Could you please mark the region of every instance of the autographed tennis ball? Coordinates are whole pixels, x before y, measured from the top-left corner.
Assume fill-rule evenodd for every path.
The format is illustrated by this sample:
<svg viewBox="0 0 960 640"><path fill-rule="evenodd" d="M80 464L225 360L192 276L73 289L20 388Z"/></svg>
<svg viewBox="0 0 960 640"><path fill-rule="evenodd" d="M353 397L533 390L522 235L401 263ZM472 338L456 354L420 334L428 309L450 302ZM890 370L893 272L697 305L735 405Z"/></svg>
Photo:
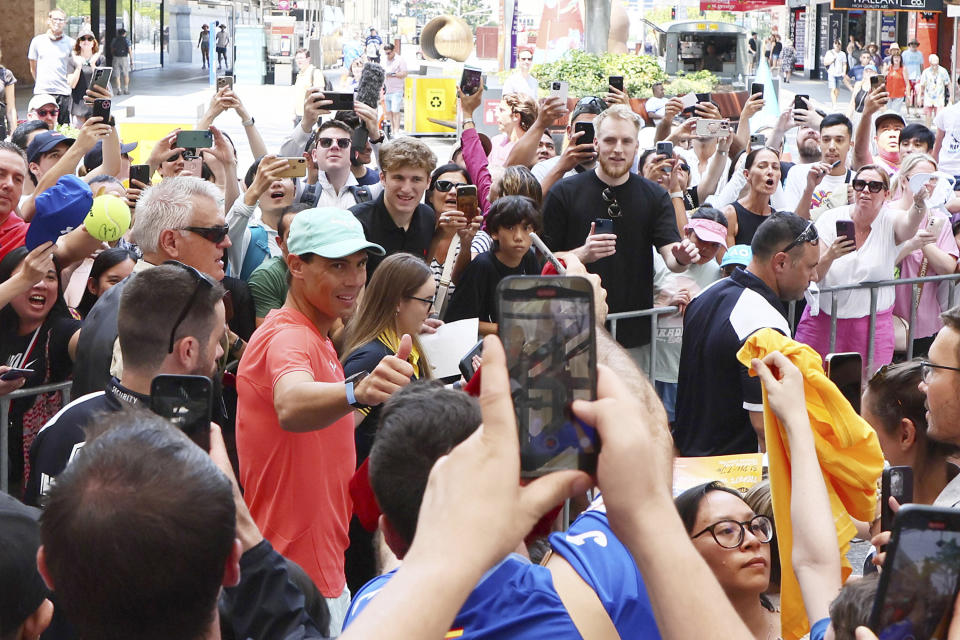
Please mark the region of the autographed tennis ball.
<svg viewBox="0 0 960 640"><path fill-rule="evenodd" d="M112 242L120 239L130 226L131 216L130 209L124 200L115 195L109 194L104 194L94 198L91 210L84 220L84 225L88 233L101 241Z"/></svg>

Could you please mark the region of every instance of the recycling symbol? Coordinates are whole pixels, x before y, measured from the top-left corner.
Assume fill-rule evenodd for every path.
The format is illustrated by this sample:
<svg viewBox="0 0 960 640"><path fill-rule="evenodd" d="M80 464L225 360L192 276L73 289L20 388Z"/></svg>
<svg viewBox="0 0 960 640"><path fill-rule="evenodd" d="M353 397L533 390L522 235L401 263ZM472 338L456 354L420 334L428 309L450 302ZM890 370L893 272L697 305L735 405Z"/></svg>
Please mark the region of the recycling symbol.
<svg viewBox="0 0 960 640"><path fill-rule="evenodd" d="M444 91L441 89L430 89L427 93L427 106L430 110L441 111L444 107L445 100L444 99Z"/></svg>
<svg viewBox="0 0 960 640"><path fill-rule="evenodd" d="M439 109L442 105L442 101L439 96L435 95L430 99L430 106L435 109Z"/></svg>

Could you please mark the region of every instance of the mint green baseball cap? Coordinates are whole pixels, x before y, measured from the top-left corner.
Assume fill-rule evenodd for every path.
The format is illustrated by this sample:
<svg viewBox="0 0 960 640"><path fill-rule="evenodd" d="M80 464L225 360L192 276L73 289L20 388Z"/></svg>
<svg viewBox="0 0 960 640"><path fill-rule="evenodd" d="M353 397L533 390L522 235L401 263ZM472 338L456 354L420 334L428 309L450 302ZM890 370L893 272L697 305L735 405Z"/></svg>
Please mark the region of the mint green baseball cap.
<svg viewBox="0 0 960 640"><path fill-rule="evenodd" d="M287 242L288 252L296 255L315 254L328 259L335 259L345 257L362 250L366 250L381 256L386 254L381 246L367 241L361 223L350 211L334 207L323 207L304 210L296 214L291 224Z"/></svg>

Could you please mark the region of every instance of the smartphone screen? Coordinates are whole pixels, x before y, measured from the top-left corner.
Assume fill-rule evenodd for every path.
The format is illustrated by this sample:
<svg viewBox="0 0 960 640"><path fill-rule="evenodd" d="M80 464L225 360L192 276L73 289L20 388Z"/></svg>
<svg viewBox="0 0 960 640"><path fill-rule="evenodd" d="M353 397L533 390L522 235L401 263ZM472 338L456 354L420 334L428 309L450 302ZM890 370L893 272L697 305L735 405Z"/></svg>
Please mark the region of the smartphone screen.
<svg viewBox="0 0 960 640"><path fill-rule="evenodd" d="M828 377L837 387L859 415L860 412L860 402L862 390L862 357L860 353L854 352L828 354L826 358Z"/></svg>
<svg viewBox="0 0 960 640"><path fill-rule="evenodd" d="M805 110L809 108L808 107L809 95L796 94L794 100L794 110L801 109Z"/></svg>
<svg viewBox="0 0 960 640"><path fill-rule="evenodd" d="M951 509L914 505L907 505L897 513L884 567L881 574L870 620L870 628L881 638L910 638L936 640L946 640L960 575L960 513Z"/></svg>
<svg viewBox="0 0 960 640"><path fill-rule="evenodd" d="M211 380L205 376L160 374L153 379L151 384L150 407L153 412L169 420L207 452L210 448L209 432L212 415L213 388Z"/></svg>
<svg viewBox="0 0 960 640"><path fill-rule="evenodd" d="M137 180L146 185L151 184L151 173L149 165L143 164L139 165L131 165L129 171L129 176L130 180Z"/></svg>
<svg viewBox="0 0 960 640"><path fill-rule="evenodd" d="M624 76L609 76L609 85L615 88L620 91L624 91Z"/></svg>
<svg viewBox="0 0 960 640"><path fill-rule="evenodd" d="M594 144L595 132L593 122L577 122L574 126L574 132L584 131L583 135L578 138L576 142L577 145L588 144Z"/></svg>
<svg viewBox="0 0 960 640"><path fill-rule="evenodd" d="M477 193L476 186L472 185L459 185L457 188L457 210L463 213L470 222L477 214Z"/></svg>
<svg viewBox="0 0 960 640"><path fill-rule="evenodd" d="M460 85L460 89L464 95L472 95L482 88L482 70L470 67L464 67L462 74Z"/></svg>
<svg viewBox="0 0 960 640"><path fill-rule="evenodd" d="M762 99L764 91L764 87L763 83L752 83L750 91L751 95L760 94Z"/></svg>
<svg viewBox="0 0 960 640"><path fill-rule="evenodd" d="M889 498L894 497L900 505L913 502L913 471L911 466L892 466L884 469L882 474L881 485L881 531L888 531L892 529L895 515L889 504Z"/></svg>
<svg viewBox="0 0 960 640"><path fill-rule="evenodd" d="M880 83L880 76L876 75L875 75L870 78L870 85L872 89L878 87Z"/></svg>
<svg viewBox="0 0 960 640"><path fill-rule="evenodd" d="M178 132L175 141L175 147L179 147L187 149L212 148L213 144L213 138L212 133L208 130L187 130Z"/></svg>
<svg viewBox="0 0 960 640"><path fill-rule="evenodd" d="M501 280L497 289L499 332L505 350L518 426L521 456L521 474L526 477L538 476L561 469L595 470L600 444L596 431L572 416L570 405L576 399L590 400L596 398L596 343L592 287L585 278L564 276L547 277L513 276Z"/></svg>

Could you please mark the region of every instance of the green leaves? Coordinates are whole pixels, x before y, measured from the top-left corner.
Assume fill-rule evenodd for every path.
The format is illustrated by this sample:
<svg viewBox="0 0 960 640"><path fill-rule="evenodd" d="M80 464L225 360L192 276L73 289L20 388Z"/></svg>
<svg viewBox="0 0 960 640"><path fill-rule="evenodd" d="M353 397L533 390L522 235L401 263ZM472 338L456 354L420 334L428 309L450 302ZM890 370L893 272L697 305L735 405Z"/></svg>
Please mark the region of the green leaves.
<svg viewBox="0 0 960 640"><path fill-rule="evenodd" d="M562 80L570 83L570 96L602 95L608 92L608 77L612 75L623 75L627 93L634 98L644 98L652 96L652 86L657 82L664 82L667 94L682 94L690 91L709 92L717 83L716 77L707 70L670 78L661 68L656 57L644 55L604 53L600 55L587 53L579 50L570 50L563 58L555 62L535 65L530 73L537 79L541 89L548 91L552 80Z"/></svg>

